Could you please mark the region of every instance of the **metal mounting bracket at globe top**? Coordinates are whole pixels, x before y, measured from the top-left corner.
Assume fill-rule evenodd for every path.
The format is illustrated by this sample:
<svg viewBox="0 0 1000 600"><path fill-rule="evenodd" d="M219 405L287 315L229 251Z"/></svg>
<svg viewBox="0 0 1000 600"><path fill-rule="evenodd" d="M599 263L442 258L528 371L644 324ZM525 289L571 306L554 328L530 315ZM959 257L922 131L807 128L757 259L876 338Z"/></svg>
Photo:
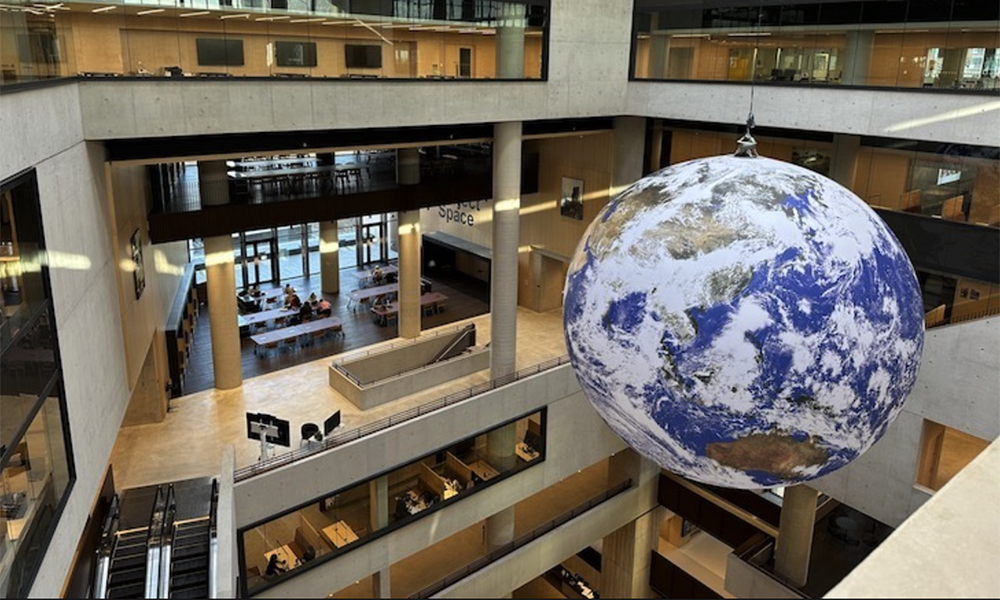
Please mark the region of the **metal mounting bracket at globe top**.
<svg viewBox="0 0 1000 600"><path fill-rule="evenodd" d="M610 201L586 230L568 270L564 299L564 333L572 365L586 396L607 424L637 451L664 468L694 480L725 487L753 489L790 485L823 476L855 460L881 437L898 414L917 377L924 338L923 304L915 272L900 244L881 219L859 198L835 181L796 165L756 155L751 118L738 153L678 163L637 181Z"/></svg>
<svg viewBox="0 0 1000 600"><path fill-rule="evenodd" d="M755 120L752 111L748 115L746 126L746 132L737 142L737 148L733 155L737 157L752 158L758 158L757 143L753 137L751 131L755 124Z"/></svg>

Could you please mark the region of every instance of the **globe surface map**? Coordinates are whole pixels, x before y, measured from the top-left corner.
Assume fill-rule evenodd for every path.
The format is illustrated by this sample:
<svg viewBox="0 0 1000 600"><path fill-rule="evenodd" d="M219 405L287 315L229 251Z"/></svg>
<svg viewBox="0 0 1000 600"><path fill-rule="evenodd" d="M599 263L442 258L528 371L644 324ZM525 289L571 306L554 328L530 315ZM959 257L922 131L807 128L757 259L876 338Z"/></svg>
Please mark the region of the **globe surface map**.
<svg viewBox="0 0 1000 600"><path fill-rule="evenodd" d="M766 488L803 482L832 472L859 456L885 433L916 381L923 343L923 306L915 272L897 239L867 205L842 186L807 169L771 159L723 156L680 163L640 180L612 200L587 229L568 271L564 302L564 330L572 365L587 397L605 420L631 447L666 469L708 484L737 488Z"/></svg>

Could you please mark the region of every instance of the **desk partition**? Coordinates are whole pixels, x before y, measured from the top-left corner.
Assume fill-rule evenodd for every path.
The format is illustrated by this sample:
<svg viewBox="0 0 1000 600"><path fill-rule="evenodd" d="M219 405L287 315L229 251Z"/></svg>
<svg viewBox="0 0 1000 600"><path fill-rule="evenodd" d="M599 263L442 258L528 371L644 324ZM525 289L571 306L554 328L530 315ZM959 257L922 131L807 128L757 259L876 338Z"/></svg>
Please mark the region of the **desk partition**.
<svg viewBox="0 0 1000 600"><path fill-rule="evenodd" d="M241 529L238 534L240 564L243 597L255 594L415 521L545 460L546 409L542 409L455 443L368 479L341 487L286 512ZM496 439L509 439L497 435L492 445L487 442L489 433L512 426L515 433L509 438L510 447L497 447ZM285 558L284 572L268 574L267 570L268 558L276 552Z"/></svg>

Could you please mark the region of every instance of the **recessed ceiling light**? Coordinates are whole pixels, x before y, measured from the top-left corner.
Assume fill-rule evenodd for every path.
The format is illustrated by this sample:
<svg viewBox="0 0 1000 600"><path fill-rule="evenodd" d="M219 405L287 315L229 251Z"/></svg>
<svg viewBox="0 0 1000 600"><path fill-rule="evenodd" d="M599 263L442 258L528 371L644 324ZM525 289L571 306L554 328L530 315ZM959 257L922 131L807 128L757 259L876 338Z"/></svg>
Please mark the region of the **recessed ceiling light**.
<svg viewBox="0 0 1000 600"><path fill-rule="evenodd" d="M289 19L289 16L271 16L269 17L258 18L255 20L259 22L264 21L268 22L273 21Z"/></svg>
<svg viewBox="0 0 1000 600"><path fill-rule="evenodd" d="M188 17L201 16L210 14L210 11L196 11L198 12L183 13L178 16L180 17Z"/></svg>
<svg viewBox="0 0 1000 600"><path fill-rule="evenodd" d="M251 16L247 13L243 13L245 14L231 14L223 15L219 18L224 20L226 19L241 18L243 18L247 19Z"/></svg>
<svg viewBox="0 0 1000 600"><path fill-rule="evenodd" d="M165 9L161 8L157 9L152 9L148 10L140 11L136 13L137 15L142 16L152 14L160 13L165 11Z"/></svg>
<svg viewBox="0 0 1000 600"><path fill-rule="evenodd" d="M92 13L100 13L107 12L113 10L114 10L118 7L112 5L94 9L92 9Z"/></svg>
<svg viewBox="0 0 1000 600"><path fill-rule="evenodd" d="M321 17L320 18L302 19L294 19L289 21L289 23L306 23L321 22L325 20L325 18Z"/></svg>

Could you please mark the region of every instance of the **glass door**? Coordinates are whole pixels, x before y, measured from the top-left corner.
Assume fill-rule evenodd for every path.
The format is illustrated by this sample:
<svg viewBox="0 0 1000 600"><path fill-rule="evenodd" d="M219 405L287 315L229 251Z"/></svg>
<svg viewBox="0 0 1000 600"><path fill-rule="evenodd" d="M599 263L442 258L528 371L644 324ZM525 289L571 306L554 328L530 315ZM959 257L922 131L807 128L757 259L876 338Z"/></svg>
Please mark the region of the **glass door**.
<svg viewBox="0 0 1000 600"><path fill-rule="evenodd" d="M244 285L248 287L254 285L265 287L271 283L278 284L281 279L278 242L275 229L267 229L248 232L242 235L243 277Z"/></svg>

